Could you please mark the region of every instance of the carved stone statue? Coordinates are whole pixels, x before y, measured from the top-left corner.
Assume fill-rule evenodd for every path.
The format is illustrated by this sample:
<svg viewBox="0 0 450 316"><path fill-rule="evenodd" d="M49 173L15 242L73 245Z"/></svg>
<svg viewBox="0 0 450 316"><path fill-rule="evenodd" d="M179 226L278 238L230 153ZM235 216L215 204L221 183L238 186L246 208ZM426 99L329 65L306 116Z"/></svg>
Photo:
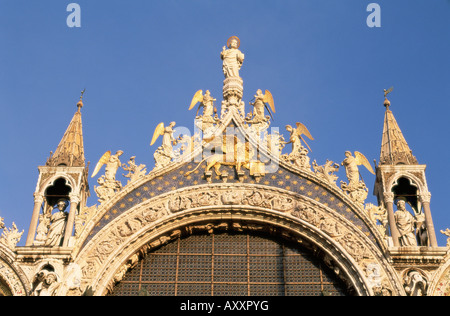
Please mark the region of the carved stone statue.
<svg viewBox="0 0 450 316"><path fill-rule="evenodd" d="M223 72L226 78L235 77L239 77L239 71L241 68L245 57L243 53L238 49L240 45L240 41L237 37L233 36L228 41L227 46L228 44L228 49L224 46L221 54L221 58L223 61Z"/></svg>
<svg viewBox="0 0 450 316"><path fill-rule="evenodd" d="M101 204L108 200L112 197L123 188L120 182L116 180L114 181L107 181L105 175L103 175L96 181L100 185L98 186L94 186L94 190L96 193L99 199L98 200Z"/></svg>
<svg viewBox="0 0 450 316"><path fill-rule="evenodd" d="M309 139L313 140L314 139L311 135L308 130L304 125L300 123L296 123L296 129L289 125L286 126L286 130L291 133L290 134L289 142L284 144L292 144L292 152L287 155L282 155L282 158L293 163L296 166L302 169L310 169L310 162L309 164L310 158L307 156L309 152L302 144L301 141L302 139L308 147L309 147L303 139L302 135L306 135Z"/></svg>
<svg viewBox="0 0 450 316"><path fill-rule="evenodd" d="M120 150L118 151L117 151L115 155L110 156L110 160L106 163L105 172L105 179L111 181L116 181L115 177L118 169L122 165L120 160L119 158L123 153L124 152Z"/></svg>
<svg viewBox="0 0 450 316"><path fill-rule="evenodd" d="M152 140L150 145L152 146L161 135L162 137L162 145L156 150L154 154L155 164L155 168L160 168L166 166L175 156L173 149L173 147L176 143L173 135L175 130L173 128L176 124L176 122L171 122L166 128L163 123L158 124L154 132Z"/></svg>
<svg viewBox="0 0 450 316"><path fill-rule="evenodd" d="M245 117L245 104L242 100L243 94L243 81L239 74L241 68L244 60L244 54L239 50L240 42L239 38L235 36L229 38L227 42L228 49L224 46L221 54L221 58L223 62L223 71L225 78L223 88L223 95L224 99L222 102L221 116L222 118L233 108L237 109L241 117Z"/></svg>
<svg viewBox="0 0 450 316"><path fill-rule="evenodd" d="M346 159L345 157L344 161L340 164L345 167L347 179L348 179L348 187L351 188L355 188L358 186L359 182L359 176L360 178L358 164L356 158L351 155L353 154L349 151L346 151L345 153Z"/></svg>
<svg viewBox="0 0 450 316"><path fill-rule="evenodd" d="M60 246L62 242L64 235L67 218L68 214L65 211L68 205L66 199L60 199L57 203L57 207L58 211L51 216L50 225L45 243L45 246Z"/></svg>
<svg viewBox="0 0 450 316"><path fill-rule="evenodd" d="M51 209L47 212L45 212L39 216L39 224L37 228L37 234L34 243L36 245L44 245L47 239L47 236L51 220Z"/></svg>
<svg viewBox="0 0 450 316"><path fill-rule="evenodd" d="M122 164L119 157L124 153L120 149L115 155L111 155L111 151L107 151L101 158L97 164L92 176L93 177L99 172L103 165L106 165L105 170L105 175L101 176L97 181L100 186L94 186L94 190L99 198L99 202L102 203L114 195L114 194L122 189L122 185L120 181L116 180L116 176L118 169Z"/></svg>
<svg viewBox="0 0 450 316"><path fill-rule="evenodd" d="M363 165L373 174L375 174L366 157L362 154L356 151L355 152L355 158L350 151L346 151L345 154L346 158L344 160L341 164L345 167L348 184L342 181L341 182L341 189L348 194L351 199L359 204L363 204L368 194L368 190L363 180L360 178L359 165Z"/></svg>
<svg viewBox="0 0 450 316"><path fill-rule="evenodd" d="M410 296L426 296L427 294L428 283L426 279L424 278L422 274L417 271L413 270L411 270L405 275L404 280L404 284L405 292Z"/></svg>
<svg viewBox="0 0 450 316"><path fill-rule="evenodd" d="M250 105L254 107L253 112L247 114L245 121L249 123L252 129L254 129L258 136L260 132L267 129L270 125L270 117L273 119L272 112L275 112L275 107L273 97L270 91L266 90L264 95L261 89L258 89L254 98L254 102L249 102ZM265 115L267 109L269 115Z"/></svg>
<svg viewBox="0 0 450 316"><path fill-rule="evenodd" d="M203 96L203 90L197 91L192 100L190 105L189 110L192 110L196 104L200 102L199 106L196 113L196 120L200 121L198 127L204 132L213 126L213 124L218 123L219 120L217 114L217 110L214 105L214 101L216 101L216 99L212 97L208 89ZM199 112L201 107L203 107L203 114L199 116Z"/></svg>
<svg viewBox="0 0 450 316"><path fill-rule="evenodd" d="M108 181L116 181L116 175L118 168L122 165L119 158L123 153L124 152L120 150L118 151L117 151L115 155L111 155L111 151L107 151L101 158L97 164L92 176L93 177L99 172L103 165L106 165L105 170L105 180Z"/></svg>
<svg viewBox="0 0 450 316"><path fill-rule="evenodd" d="M127 178L129 178L128 183L129 183L133 182L142 177L147 173L146 166L142 164L138 166L135 162L135 156L134 156L129 159L128 166L126 165L128 164L123 164L122 167L124 170L130 172L126 175L123 175Z"/></svg>
<svg viewBox="0 0 450 316"><path fill-rule="evenodd" d="M412 214L406 209L404 200L399 200L397 203L397 210L394 214L395 221L400 235L399 240L401 246L417 246L416 238L414 233L416 221Z"/></svg>
<svg viewBox="0 0 450 316"><path fill-rule="evenodd" d="M33 291L33 296L55 296L60 284L57 277L56 273L47 270L43 270L37 274L36 277L36 285Z"/></svg>

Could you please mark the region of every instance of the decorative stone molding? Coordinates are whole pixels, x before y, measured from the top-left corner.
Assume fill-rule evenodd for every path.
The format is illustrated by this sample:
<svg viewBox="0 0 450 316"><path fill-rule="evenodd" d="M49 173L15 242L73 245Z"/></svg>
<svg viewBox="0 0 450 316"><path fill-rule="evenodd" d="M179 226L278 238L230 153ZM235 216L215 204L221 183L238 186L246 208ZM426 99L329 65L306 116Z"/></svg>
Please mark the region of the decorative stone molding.
<svg viewBox="0 0 450 316"><path fill-rule="evenodd" d="M319 234L337 247L344 257L363 270L364 265L376 263L380 266L381 281L375 284L378 288L383 280L387 284L392 284L395 277L378 248L351 222L332 210L309 199L286 191L267 188L263 189L245 185L224 185L212 187L207 186L183 190L160 197L154 200L149 200L131 209L108 225L87 244L78 256L76 263L80 265L83 277L81 289L92 285L97 292L113 279L118 280L125 270L132 266L127 260L146 244L157 246L168 242L177 236L180 225L201 222L209 218L230 220L236 225L235 219L240 222L255 219L259 222L277 226L281 221L289 221L293 227L300 222L315 234ZM390 285L389 291L395 293L402 291ZM353 272L355 278L367 278L367 274L360 277L359 272ZM375 289L370 288L365 294L374 295ZM197 229L192 224L190 229ZM292 233L299 232L293 228ZM118 265L119 260L124 260ZM140 248L137 244L143 244Z"/></svg>
<svg viewBox="0 0 450 316"><path fill-rule="evenodd" d="M24 275L10 264L7 257L6 259L0 244L0 278L5 281L7 285L13 296L27 296L27 290L22 281L26 279ZM9 257L11 256L6 256Z"/></svg>

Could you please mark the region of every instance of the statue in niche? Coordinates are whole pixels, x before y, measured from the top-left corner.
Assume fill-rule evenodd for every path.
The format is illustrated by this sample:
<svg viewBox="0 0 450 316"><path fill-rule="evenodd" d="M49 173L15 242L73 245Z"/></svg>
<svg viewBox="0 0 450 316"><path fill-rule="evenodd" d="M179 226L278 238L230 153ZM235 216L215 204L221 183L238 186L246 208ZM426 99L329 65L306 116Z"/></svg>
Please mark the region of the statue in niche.
<svg viewBox="0 0 450 316"><path fill-rule="evenodd" d="M411 270L405 275L404 280L404 284L405 292L406 292L408 296L425 296L427 295L428 283L426 279L422 274L417 271L413 270Z"/></svg>
<svg viewBox="0 0 450 316"><path fill-rule="evenodd" d="M397 203L397 210L394 214L395 221L400 235L399 240L401 246L417 246L416 238L414 233L415 231L416 220L412 214L406 209L404 200L399 200Z"/></svg>
<svg viewBox="0 0 450 316"><path fill-rule="evenodd" d="M221 58L223 61L223 72L226 78L235 77L239 77L239 71L241 68L245 57L243 53L238 49L240 45L240 41L238 37L234 36L229 39L227 43L228 49L224 46L221 54Z"/></svg>
<svg viewBox="0 0 450 316"><path fill-rule="evenodd" d="M428 231L426 225L425 217L424 214L420 214L416 216L416 236L417 244L420 246L428 246Z"/></svg>
<svg viewBox="0 0 450 316"><path fill-rule="evenodd" d="M45 246L61 246L64 235L67 218L68 214L65 211L68 205L67 199L59 199L56 206L58 210L56 213L51 216L49 229L48 230L47 238L45 242Z"/></svg>
<svg viewBox="0 0 450 316"><path fill-rule="evenodd" d="M33 296L55 296L60 284L58 280L57 276L55 272L49 271L44 269L36 275L36 285L34 289L33 290Z"/></svg>
<svg viewBox="0 0 450 316"><path fill-rule="evenodd" d="M37 234L34 243L36 245L43 245L47 239L47 235L48 233L51 220L51 209L47 212L45 212L39 215L39 224L37 228Z"/></svg>

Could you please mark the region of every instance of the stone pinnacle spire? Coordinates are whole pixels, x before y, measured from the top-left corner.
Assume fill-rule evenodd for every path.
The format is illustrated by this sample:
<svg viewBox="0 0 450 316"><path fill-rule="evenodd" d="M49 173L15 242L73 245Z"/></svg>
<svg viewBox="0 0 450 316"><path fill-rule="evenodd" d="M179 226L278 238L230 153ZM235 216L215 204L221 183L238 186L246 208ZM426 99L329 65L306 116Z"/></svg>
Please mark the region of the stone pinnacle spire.
<svg viewBox="0 0 450 316"><path fill-rule="evenodd" d="M81 95L80 100L77 104L78 110L74 115L66 131L55 152L50 154L51 155L47 162L47 166L54 166L83 167L85 166L85 161L83 139L82 124L81 109L83 106L82 97L83 99L84 90Z"/></svg>
<svg viewBox="0 0 450 316"><path fill-rule="evenodd" d="M386 108L384 122L380 158L380 164L388 165L405 164L412 165L418 163L407 143L402 133L392 112L389 108L390 106L390 101L386 97L390 91L385 91L385 98L384 105Z"/></svg>

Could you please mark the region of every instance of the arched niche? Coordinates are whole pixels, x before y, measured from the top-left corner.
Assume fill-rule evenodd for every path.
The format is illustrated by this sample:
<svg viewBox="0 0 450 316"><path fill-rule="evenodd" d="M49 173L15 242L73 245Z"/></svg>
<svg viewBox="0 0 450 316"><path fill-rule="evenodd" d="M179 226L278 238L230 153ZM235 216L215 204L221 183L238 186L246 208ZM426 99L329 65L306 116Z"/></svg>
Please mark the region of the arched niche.
<svg viewBox="0 0 450 316"><path fill-rule="evenodd" d="M69 196L72 191L72 188L69 181L64 178L56 178L58 179L54 180L52 184L46 188L45 193L45 197L46 201L49 206L55 206L59 200L63 199L68 200L70 200Z"/></svg>
<svg viewBox="0 0 450 316"><path fill-rule="evenodd" d="M412 209L415 215L420 214L422 209L420 199L419 197L420 193L420 189L418 184L410 178L404 176L400 176L393 184L392 187L392 191L394 194L394 202L396 203L399 199L403 199Z"/></svg>

